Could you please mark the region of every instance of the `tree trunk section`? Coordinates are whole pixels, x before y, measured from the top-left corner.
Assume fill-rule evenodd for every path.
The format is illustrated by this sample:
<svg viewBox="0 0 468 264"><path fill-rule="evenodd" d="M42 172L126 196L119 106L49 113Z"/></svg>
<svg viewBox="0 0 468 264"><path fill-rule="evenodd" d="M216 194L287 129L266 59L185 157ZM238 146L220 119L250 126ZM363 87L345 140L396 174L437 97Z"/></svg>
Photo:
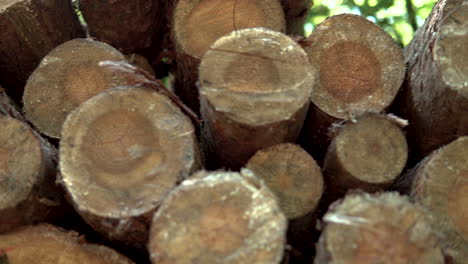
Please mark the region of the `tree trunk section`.
<svg viewBox="0 0 468 264"><path fill-rule="evenodd" d="M214 172L201 171L185 181L177 188L169 194L153 218L148 248L150 252L152 263L164 264L197 263L280 263L283 253L287 222L276 202L274 196L264 184L248 169L240 173L218 171Z"/></svg>
<svg viewBox="0 0 468 264"><path fill-rule="evenodd" d="M37 226L27 226L6 234L0 235L0 252L3 252L3 263L29 263L42 264L59 263L80 264L84 263L89 264L133 264L130 260L107 247L98 245L85 243L81 237L76 233L72 231L68 232L51 225L42 224Z"/></svg>
<svg viewBox="0 0 468 264"><path fill-rule="evenodd" d="M460 136L468 135L468 86L466 81L468 77L468 50L466 46L468 42L468 4L462 5L461 1L439 1L435 6L432 13L423 26L417 33L413 41L405 49L406 60L408 67L405 89L401 92L395 106L410 123L408 136L411 141L415 159L419 161L434 150L454 140Z"/></svg>
<svg viewBox="0 0 468 264"><path fill-rule="evenodd" d="M284 33L285 25L284 14L279 0L178 0L175 5L172 21L172 38L174 43L176 55L175 88L176 93L184 102L196 112L199 112L199 106L198 89L195 84L198 79L198 66L203 55L217 39L231 32L246 28L263 27Z"/></svg>
<svg viewBox="0 0 468 264"><path fill-rule="evenodd" d="M38 223L44 221L52 221L58 218L64 209L63 191L56 186L56 174L57 150L42 138L26 123L5 94L0 91L0 210L0 233L8 231L19 226Z"/></svg>
<svg viewBox="0 0 468 264"><path fill-rule="evenodd" d="M433 229L438 231L441 235L443 245L446 249L446 253L453 259L455 264L460 264L465 263L468 258L468 208L466 204L468 200L468 165L466 161L468 154L468 137L460 137L460 138L445 146L435 151L425 159L416 167L411 175L407 175L409 181L412 181L411 195L414 200L429 210L432 216L431 221Z"/></svg>
<svg viewBox="0 0 468 264"><path fill-rule="evenodd" d="M329 18L320 24L302 45L307 53L312 64L317 70L317 78L311 100L314 106L310 108L303 135L305 147L320 162L323 158L331 139L328 132L332 124L347 120L352 120L356 117L366 112L381 112L390 105L397 93L404 79L405 67L401 48L398 47L392 37L375 24L360 16L349 14L343 14Z"/></svg>
<svg viewBox="0 0 468 264"><path fill-rule="evenodd" d="M84 32L77 18L72 9L70 1L56 0L42 1L20 0L6 0L0 3L0 82L9 89L9 93L16 101L20 99L27 79L45 55L51 50L62 43L75 38L84 37Z"/></svg>
<svg viewBox="0 0 468 264"><path fill-rule="evenodd" d="M327 199L329 203L344 196L347 191L353 189L360 189L367 192L374 192L381 191L391 186L403 170L407 161L408 153L406 138L400 127L391 120L377 114L365 114L357 119L356 121L345 124L343 128L338 129L337 135L332 142L326 155L323 170L328 191Z"/></svg>
<svg viewBox="0 0 468 264"><path fill-rule="evenodd" d="M304 51L290 38L280 33L264 29L245 29L230 34L218 40L205 55L200 66L200 79L201 113L204 120L203 137L207 158L211 163L211 167L227 167L233 169L237 169L244 165L257 150L281 143L295 141L302 127L309 106L311 89L313 85L313 70Z"/></svg>
<svg viewBox="0 0 468 264"><path fill-rule="evenodd" d="M68 114L83 102L102 91L115 87L128 85L127 81L120 75L98 65L100 61L110 60L122 62L125 58L121 53L107 44L89 39L74 39L57 47L48 54L44 58L28 80L23 96L24 110L27 118L43 133L54 138L60 138L61 128Z"/></svg>
<svg viewBox="0 0 468 264"><path fill-rule="evenodd" d="M324 218L326 225L321 235L317 249L317 256L314 263L319 264L333 263L348 264L374 263L389 264L444 264L444 258L435 232L431 228L427 215L421 207L413 205L407 198L396 193L382 193L377 195L363 194L355 194L347 195L343 200L332 205Z"/></svg>
<svg viewBox="0 0 468 264"><path fill-rule="evenodd" d="M60 170L62 181L76 209L93 228L111 239L135 248L142 248L146 245L151 217L161 201L168 192L200 166L198 148L195 136L195 130L189 118L165 96L145 87L130 87L110 90L97 95L80 106L71 113L64 124L60 146Z"/></svg>
<svg viewBox="0 0 468 264"><path fill-rule="evenodd" d="M313 4L313 0L280 0L284 10L286 23L286 33L291 35L304 36L304 24L306 21L309 11Z"/></svg>

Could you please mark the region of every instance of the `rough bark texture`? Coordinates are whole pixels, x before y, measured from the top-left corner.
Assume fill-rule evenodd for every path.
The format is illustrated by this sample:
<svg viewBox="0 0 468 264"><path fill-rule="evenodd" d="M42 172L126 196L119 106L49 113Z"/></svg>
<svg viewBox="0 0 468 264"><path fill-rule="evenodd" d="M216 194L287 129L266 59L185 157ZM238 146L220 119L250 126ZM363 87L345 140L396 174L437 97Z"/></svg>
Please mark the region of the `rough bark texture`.
<svg viewBox="0 0 468 264"><path fill-rule="evenodd" d="M22 225L32 224L47 220L52 220L61 214L63 199L63 191L55 184L57 150L32 130L12 104L7 96L0 91L0 210L0 234Z"/></svg>
<svg viewBox="0 0 468 264"><path fill-rule="evenodd" d="M6 234L0 235L0 252L3 252L3 263L9 264L20 263L51 264L49 263L74 264L133 264L130 260L111 249L103 246L85 243L84 239L80 237L78 233L66 231L51 225L42 224L37 226L29 226L21 228Z"/></svg>
<svg viewBox="0 0 468 264"><path fill-rule="evenodd" d="M72 9L70 1L56 0L43 1L23 0L4 0L0 4L0 82L10 89L9 94L19 101L21 97L26 80L36 67L44 56L51 50L63 42L79 37L84 37L84 32L77 18Z"/></svg>
<svg viewBox="0 0 468 264"><path fill-rule="evenodd" d="M198 148L193 125L180 109L165 96L145 87L138 88L117 88L102 93L87 101L70 114L63 126L63 135L60 145L60 171L63 183L76 209L91 226L111 239L138 248L146 246L151 216L165 195L192 172L200 167Z"/></svg>
<svg viewBox="0 0 468 264"><path fill-rule="evenodd" d="M135 0L131 1L123 0L106 0L102 1L86 0L79 0L79 6L86 21L89 29L90 36L94 37L98 40L106 43L118 49L125 54L138 52L145 54L149 48L153 54L157 54L161 48L162 32L165 20L165 1L155 0Z"/></svg>
<svg viewBox="0 0 468 264"><path fill-rule="evenodd" d="M154 217L151 229L149 248L152 263L164 264L201 263L279 263L283 255L286 227L286 220L269 189L248 170L244 170L240 173L234 173L218 171L214 172L199 172L184 182L167 197Z"/></svg>
<svg viewBox="0 0 468 264"><path fill-rule="evenodd" d="M389 264L430 264L435 263L440 264L444 263L444 258L438 242L438 238L432 229L425 211L421 207L413 205L407 198L396 193L384 193L376 195L362 194L351 194L346 196L344 200L332 205L324 218L326 225L321 235L317 249L317 256L314 263L319 264L333 263L348 264L374 263Z"/></svg>
<svg viewBox="0 0 468 264"><path fill-rule="evenodd" d="M418 165L412 174L406 176L413 182L411 192L412 198L428 209L432 215L431 222L433 229L440 232L442 244L445 248L448 255L453 259L453 263L460 264L465 263L468 258L468 207L466 206L468 199L468 164L466 159L468 155L468 137L462 137L435 151Z"/></svg>
<svg viewBox="0 0 468 264"><path fill-rule="evenodd" d="M320 24L307 40L302 42L304 49L307 53L312 64L317 70L317 78L312 96L314 107L310 108L305 130L303 135L306 148L317 160L321 161L331 139L329 136L328 131L332 124L345 120L350 120L366 112L381 112L392 102L404 79L405 67L401 48L397 46L392 37L375 24L360 16L349 14L343 14L329 18Z"/></svg>
<svg viewBox="0 0 468 264"><path fill-rule="evenodd" d="M400 94L395 107L404 117L410 119L409 134L414 152L414 157L418 160L426 156L432 151L452 141L460 136L468 134L468 87L467 83L468 75L468 30L468 1L463 6L462 1L440 1L435 5L431 14L423 26L418 31L414 39L405 49L405 55L408 68L405 87Z"/></svg>
<svg viewBox="0 0 468 264"><path fill-rule="evenodd" d="M127 81L124 77L98 65L100 61L110 60L123 61L124 57L121 53L107 44L89 39L74 39L57 47L45 56L28 80L23 96L24 110L27 118L43 133L51 137L60 138L61 128L68 114L83 102L100 92L114 87L128 85Z"/></svg>
<svg viewBox="0 0 468 264"><path fill-rule="evenodd" d="M313 83L313 68L311 68L306 54L292 39L280 33L264 29L244 29L227 35L215 42L203 58L200 67L200 85L201 113L204 120L203 135L205 150L212 167L226 167L237 169L245 164L248 160L257 150L281 143L295 141L302 127L309 104L309 100Z"/></svg>
<svg viewBox="0 0 468 264"><path fill-rule="evenodd" d="M408 150L405 136L400 127L391 120L377 114L365 114L364 116L358 117L356 121L345 124L343 128L340 128L338 134L334 139L331 144L326 155L323 170L327 185L328 195L327 200L331 202L343 196L348 190L355 189L359 189L369 192L377 192L389 187L397 178L401 173L406 163L408 155Z"/></svg>
<svg viewBox="0 0 468 264"><path fill-rule="evenodd" d="M313 0L280 0L284 10L286 23L286 33L292 35L304 36L304 24L307 18L309 11L313 4Z"/></svg>
<svg viewBox="0 0 468 264"><path fill-rule="evenodd" d="M260 27L268 28L280 32L284 32L285 27L284 14L279 0L190 0L178 0L173 8L172 27L172 38L174 43L176 55L175 86L175 91L187 105L197 112L199 111L198 89L195 84L198 79L198 73L197 68L203 55L217 39L228 33L245 28Z"/></svg>

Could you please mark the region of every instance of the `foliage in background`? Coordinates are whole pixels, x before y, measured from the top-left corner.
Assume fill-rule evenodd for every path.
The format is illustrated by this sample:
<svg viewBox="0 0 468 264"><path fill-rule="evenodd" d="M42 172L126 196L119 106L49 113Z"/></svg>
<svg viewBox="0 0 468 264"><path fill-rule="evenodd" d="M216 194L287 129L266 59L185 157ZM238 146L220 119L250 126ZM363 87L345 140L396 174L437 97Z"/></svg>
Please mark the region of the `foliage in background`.
<svg viewBox="0 0 468 264"><path fill-rule="evenodd" d="M430 13L433 6L437 0L314 0L314 5L311 9L305 27L306 37L310 34L317 25L330 16L345 13L349 13L358 14L366 17L377 24L390 34L400 45L404 46L410 42L416 29L421 26L426 18Z"/></svg>

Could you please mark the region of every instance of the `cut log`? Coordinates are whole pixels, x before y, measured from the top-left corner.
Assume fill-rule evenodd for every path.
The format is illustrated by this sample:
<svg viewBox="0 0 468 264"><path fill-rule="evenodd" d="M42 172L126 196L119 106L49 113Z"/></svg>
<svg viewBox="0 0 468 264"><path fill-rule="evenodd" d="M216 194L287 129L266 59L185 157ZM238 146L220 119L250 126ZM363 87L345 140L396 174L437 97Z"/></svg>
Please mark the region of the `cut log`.
<svg viewBox="0 0 468 264"><path fill-rule="evenodd" d="M84 0L79 0L79 7L88 26L90 35L98 40L108 44L118 49L124 53L128 53L141 52L151 48L153 53L157 53L160 48L161 30L164 25L164 1L154 0L135 0L131 1L123 0L108 0L104 1Z"/></svg>
<svg viewBox="0 0 468 264"><path fill-rule="evenodd" d="M50 225L43 224L38 226L28 226L0 236L0 252L3 252L3 258L6 264L24 263L45 264L56 263L79 264L85 263L88 264L133 264L130 260L107 247L98 245L85 243L81 237L75 232L69 232Z"/></svg>
<svg viewBox="0 0 468 264"><path fill-rule="evenodd" d="M391 186L401 173L404 168L407 161L408 153L406 138L400 127L391 120L377 114L366 114L357 118L356 122L350 122L340 129L337 135L332 142L326 155L323 170L328 191L328 199L330 202L343 196L349 189L359 189L369 192L375 192L380 191Z"/></svg>
<svg viewBox="0 0 468 264"><path fill-rule="evenodd" d="M383 193L378 195L362 194L348 194L345 199L332 205L324 218L326 225L321 235L317 249L317 254L314 264L321 264L332 263L349 264L373 263L390 264L444 264L444 258L438 242L438 238L428 222L428 217L422 208L412 204L406 196L401 196L396 193Z"/></svg>
<svg viewBox="0 0 468 264"><path fill-rule="evenodd" d="M0 116L7 116L26 122L24 118L20 113L19 108L9 97L6 93L6 91L0 85Z"/></svg>
<svg viewBox="0 0 468 264"><path fill-rule="evenodd" d="M155 74L155 73L153 69L147 59L141 55L134 53L133 54L127 55L125 57L128 62L134 65L139 67L154 76Z"/></svg>
<svg viewBox="0 0 468 264"><path fill-rule="evenodd" d="M280 0L284 10L286 23L286 33L291 35L304 36L304 24L306 21L309 11L313 4L313 0Z"/></svg>
<svg viewBox="0 0 468 264"><path fill-rule="evenodd" d="M418 165L412 174L413 178L409 179L413 182L412 187L411 196L430 211L432 216L431 221L433 228L441 233L443 246L447 248L446 252L454 259L454 263L460 264L465 263L468 258L468 209L467 205L468 199L468 165L467 161L468 151L468 137L462 137L445 146L435 151Z"/></svg>
<svg viewBox="0 0 468 264"><path fill-rule="evenodd" d="M412 42L405 50L406 59L408 66L408 71L405 88L400 95L397 106L410 122L408 137L413 143L411 147L414 151L414 156L419 160L425 157L432 151L454 140L460 136L468 135L468 48L468 2L463 6L460 1L439 1L434 8L432 13L424 25L418 32Z"/></svg>
<svg viewBox="0 0 468 264"><path fill-rule="evenodd" d="M76 209L91 226L112 240L119 241L132 247L141 248L146 245L150 219L163 197L181 181L200 166L196 139L193 125L187 116L165 96L145 87L117 88L106 91L85 102L69 115L63 127L60 149L60 171L63 183Z"/></svg>
<svg viewBox="0 0 468 264"><path fill-rule="evenodd" d="M172 37L175 44L176 52L176 61L175 84L176 92L187 105L197 112L199 108L198 90L195 84L198 78L198 73L197 68L203 55L217 39L233 31L246 28L263 27L278 31L283 32L285 27L284 14L279 0L178 0L174 8L174 12L172 24Z"/></svg>
<svg viewBox="0 0 468 264"><path fill-rule="evenodd" d="M390 35L375 24L360 16L349 14L344 14L330 17L319 25L304 43L304 48L308 55L312 64L318 70L312 100L315 107L310 108L304 135L306 149L318 160L322 160L324 155L331 140L328 131L332 124L344 120L349 120L366 112L381 112L393 101L404 79L405 67L402 52Z"/></svg>
<svg viewBox="0 0 468 264"><path fill-rule="evenodd" d="M302 127L309 105L314 78L313 69L310 65L307 56L300 46L284 34L265 29L246 29L234 32L216 41L202 59L200 66L200 87L201 113L205 122L203 129L207 157L212 163L212 167L225 167L236 169L244 165L257 150L285 142L291 142L295 141Z"/></svg>
<svg viewBox="0 0 468 264"><path fill-rule="evenodd" d="M9 89L9 93L14 99L19 101L22 95L23 89L27 79L39 63L44 56L54 48L64 42L75 38L84 37L84 32L77 18L72 9L70 1L57 0L41 1L19 0L5 0L0 2L0 82Z"/></svg>
<svg viewBox="0 0 468 264"><path fill-rule="evenodd" d="M25 88L23 99L25 116L43 133L51 137L60 138L60 134L63 122L69 113L83 102L100 92L107 89L118 86L127 84L127 81L121 76L98 65L99 62L105 60L112 60L123 61L124 57L119 51L104 43L87 39L74 39L63 44L54 49L43 59L38 67L29 78Z"/></svg>
<svg viewBox="0 0 468 264"><path fill-rule="evenodd" d="M152 223L149 246L152 263L164 264L197 263L280 263L283 254L286 226L286 219L277 204L274 196L264 184L257 179L251 171L243 170L242 174L218 171L214 172L199 172L184 182L167 197L155 215Z"/></svg>
<svg viewBox="0 0 468 264"><path fill-rule="evenodd" d="M32 224L47 220L52 220L60 215L61 207L63 200L63 192L55 185L56 169L56 163L57 153L55 149L29 127L26 123L3 114L3 107L0 101L0 219L0 233L9 231L13 228L24 225Z"/></svg>

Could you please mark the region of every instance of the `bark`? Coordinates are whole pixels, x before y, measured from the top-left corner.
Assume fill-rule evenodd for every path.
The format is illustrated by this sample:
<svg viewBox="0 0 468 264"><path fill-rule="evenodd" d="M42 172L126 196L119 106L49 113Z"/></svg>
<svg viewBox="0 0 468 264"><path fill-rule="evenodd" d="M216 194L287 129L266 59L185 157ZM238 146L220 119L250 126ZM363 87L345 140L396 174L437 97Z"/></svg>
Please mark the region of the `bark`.
<svg viewBox="0 0 468 264"><path fill-rule="evenodd" d="M346 124L341 128L332 142L327 152L323 169L324 174L327 185L328 195L327 199L330 203L335 200L344 196L347 191L353 189L360 189L367 192L374 192L381 191L391 186L401 173L407 161L408 153L406 138L400 127L391 120L376 114L367 114L360 117L354 122L350 122Z"/></svg>
<svg viewBox="0 0 468 264"><path fill-rule="evenodd" d="M405 177L412 182L411 195L414 200L429 210L431 214L431 224L434 230L439 231L442 238L442 242L447 254L453 259L453 263L458 264L465 263L468 258L468 226L466 221L468 214L466 203L468 196L468 166L466 160L468 153L468 137L461 137L445 146L435 151L418 164L412 173Z"/></svg>
<svg viewBox="0 0 468 264"><path fill-rule="evenodd" d="M304 24L306 21L309 11L313 4L313 0L280 0L284 10L286 23L286 33L290 35L294 35L303 36L304 34Z"/></svg>
<svg viewBox="0 0 468 264"><path fill-rule="evenodd" d="M429 223L429 218L421 207L413 205L406 196L401 196L396 193L385 193L374 195L364 194L349 194L343 200L332 205L323 220L326 224L319 241L317 248L317 256L314 263L318 264L327 263L357 264L361 263L406 264L412 263L419 264L444 263L443 255L439 245L438 238Z"/></svg>
<svg viewBox="0 0 468 264"><path fill-rule="evenodd" d="M237 169L244 165L257 150L281 143L295 141L302 127L309 105L311 89L314 81L311 68L305 53L292 39L280 33L264 29L247 29L235 32L218 40L205 55L200 66L200 79L201 113L204 120L203 137L207 158L211 163L211 167L227 167L233 169Z"/></svg>
<svg viewBox="0 0 468 264"><path fill-rule="evenodd" d="M198 148L192 123L169 98L145 87L129 87L109 90L94 97L83 104L70 114L63 126L63 135L60 147L60 166L61 180L75 208L92 227L110 239L135 248L141 248L146 245L150 220L155 210L165 195L192 172L200 167Z"/></svg>
<svg viewBox="0 0 468 264"><path fill-rule="evenodd" d="M20 99L27 79L39 63L42 58L51 50L62 43L71 39L80 37L84 37L84 32L77 18L72 9L70 1L57 0L43 1L19 0L7 0L0 3L0 82L9 89L9 93L16 101Z"/></svg>
<svg viewBox="0 0 468 264"><path fill-rule="evenodd" d="M139 54L134 53L126 56L125 55L126 60L130 63L141 68L149 73L154 76L155 74L155 73L152 67L149 63L147 59Z"/></svg>
<svg viewBox="0 0 468 264"><path fill-rule="evenodd" d="M121 61L125 58L119 51L104 43L87 39L74 39L57 47L46 56L28 80L23 97L24 111L28 120L32 122L39 131L51 137L59 138L62 126L68 114L83 102L100 92L115 87L129 84L122 76L99 66L98 62L108 60Z"/></svg>
<svg viewBox="0 0 468 264"><path fill-rule="evenodd" d="M303 135L305 147L318 161L322 160L331 139L328 131L334 123L338 123L344 120L352 120L356 117L366 112L381 112L390 105L397 93L404 79L405 67L402 52L390 35L373 23L362 17L350 14L344 14L331 17L321 23L311 35L302 44L312 64L317 70L317 78L311 100L314 106L310 108Z"/></svg>
<svg viewBox="0 0 468 264"><path fill-rule="evenodd" d="M264 27L277 31L284 32L285 27L284 14L279 0L256 0L252 1L244 0L178 0L173 8L172 27L172 38L175 48L176 55L175 86L175 90L179 97L190 107L196 112L199 112L199 107L198 90L195 84L198 79L198 66L203 55L217 39L231 32L246 28L259 27Z"/></svg>
<svg viewBox="0 0 468 264"><path fill-rule="evenodd" d="M90 264L133 264L130 260L107 247L98 245L85 243L84 239L77 233L70 231L66 231L51 225L42 224L37 226L29 226L21 228L6 234L0 235L0 251L4 251L4 263L34 263L38 264L61 263L66 259L66 263L75 264L85 263Z"/></svg>
<svg viewBox="0 0 468 264"><path fill-rule="evenodd" d="M151 0L136 0L132 1L122 0L108 0L104 1L84 0L80 0L79 5L81 11L88 25L90 35L98 40L106 43L116 48L125 54L134 53L140 53L146 55L153 52L152 57L160 52L165 19L165 1Z"/></svg>
<svg viewBox="0 0 468 264"><path fill-rule="evenodd" d="M152 263L169 263L173 264L184 263L280 263L283 253L286 228L286 220L277 204L273 194L269 190L251 171L245 170L240 173L218 171L214 172L199 172L184 182L167 197L161 207L155 215L152 223L149 246Z"/></svg>
<svg viewBox="0 0 468 264"><path fill-rule="evenodd" d="M413 144L414 158L418 161L426 156L432 151L452 141L460 136L468 134L468 86L466 81L468 77L468 51L465 47L468 34L468 5L462 5L462 1L439 1L434 7L433 11L421 29L418 30L414 39L405 49L405 56L408 69L404 88L401 92L395 106L402 115L409 119L409 138Z"/></svg>
<svg viewBox="0 0 468 264"><path fill-rule="evenodd" d="M12 104L6 95L0 91L0 145L0 234L16 227L46 221L53 221L59 217L64 209L63 192L55 183L57 152L54 147L32 130Z"/></svg>

